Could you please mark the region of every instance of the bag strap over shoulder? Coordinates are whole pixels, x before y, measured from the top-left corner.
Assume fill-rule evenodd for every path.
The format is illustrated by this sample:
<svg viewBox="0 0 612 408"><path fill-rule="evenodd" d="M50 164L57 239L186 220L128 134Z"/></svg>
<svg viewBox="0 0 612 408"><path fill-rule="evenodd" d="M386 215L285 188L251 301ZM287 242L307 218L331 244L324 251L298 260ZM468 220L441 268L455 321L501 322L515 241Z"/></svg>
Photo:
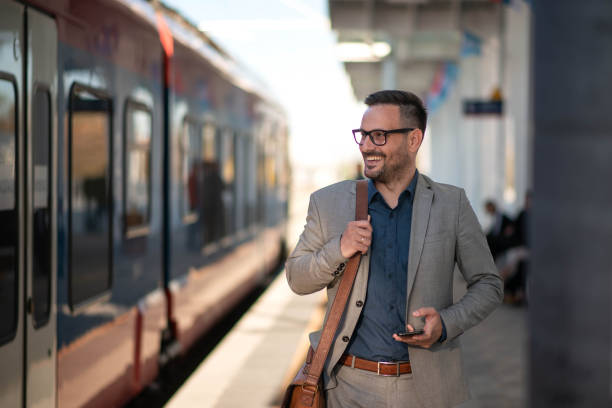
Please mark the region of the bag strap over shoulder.
<svg viewBox="0 0 612 408"><path fill-rule="evenodd" d="M361 258L361 253L357 252L349 260L342 278L331 308L315 353L303 386L305 392L303 397L308 398L313 397L317 389L317 385L339 324L347 303L357 272ZM356 184L356 201L355 220L363 220L367 219L368 208L367 203L367 180L359 180ZM308 405L312 405L312 399L309 404L305 401Z"/></svg>

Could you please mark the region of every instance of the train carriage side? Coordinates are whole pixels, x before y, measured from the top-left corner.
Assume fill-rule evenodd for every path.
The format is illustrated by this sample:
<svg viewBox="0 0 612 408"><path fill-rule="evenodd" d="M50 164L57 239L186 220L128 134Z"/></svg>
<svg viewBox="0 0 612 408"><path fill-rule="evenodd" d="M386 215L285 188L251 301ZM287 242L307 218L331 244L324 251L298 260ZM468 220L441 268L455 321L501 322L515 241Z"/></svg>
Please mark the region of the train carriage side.
<svg viewBox="0 0 612 408"><path fill-rule="evenodd" d="M195 33L171 26L176 35L171 65L171 222L171 266L167 284L168 288L172 326L181 349L185 350L208 328L226 313L274 267L281 251L282 220L267 221L264 205L268 194L261 168L268 157L277 153L265 150L266 142L276 136L266 131L266 123L271 121L284 127L284 118L280 110L256 93L239 87L235 77L203 56L217 52ZM199 48L185 45L199 44ZM227 58L217 53L216 58Z"/></svg>
<svg viewBox="0 0 612 408"><path fill-rule="evenodd" d="M155 27L137 16L120 2L90 1L69 3L64 10L56 10L59 36L59 135L59 163L59 182L60 211L59 235L60 273L58 277L58 406L110 406L124 403L157 375L161 331L165 325L165 300L161 286L162 211L161 174L162 143L161 48Z"/></svg>
<svg viewBox="0 0 612 408"><path fill-rule="evenodd" d="M16 369L0 371L0 405L50 405L54 399L58 406L117 406L127 401L154 379L164 358L162 334L177 340L183 351L268 274L282 254L289 170L286 153L287 137L283 111L247 84L240 69L225 69L234 62L192 28L185 34L185 23L170 25L178 34L170 64L171 82L164 83L164 51L160 42L159 10L170 20L177 17L159 5L135 0L93 0L85 2L1 0L0 75L0 154L0 214L11 227L0 242L0 289L5 319L0 327L0 363ZM164 271L164 249L170 249L170 263ZM170 219L164 220L164 202L170 206ZM168 174L163 173L166 152L170 165ZM169 181L167 197L163 188L167 175ZM165 221L172 227L164 237ZM167 124L170 140L164 140Z"/></svg>

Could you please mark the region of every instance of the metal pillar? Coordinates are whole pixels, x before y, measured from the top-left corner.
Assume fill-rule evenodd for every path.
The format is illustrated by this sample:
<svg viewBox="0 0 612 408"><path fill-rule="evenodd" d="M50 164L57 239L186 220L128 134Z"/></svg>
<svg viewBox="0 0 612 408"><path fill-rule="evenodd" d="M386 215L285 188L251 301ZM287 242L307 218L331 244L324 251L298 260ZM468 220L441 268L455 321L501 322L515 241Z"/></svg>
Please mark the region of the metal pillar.
<svg viewBox="0 0 612 408"><path fill-rule="evenodd" d="M392 46L392 51L382 62L382 67L381 80L382 88L390 90L397 88L397 67L396 48L395 50L396 43L388 39L388 43Z"/></svg>
<svg viewBox="0 0 612 408"><path fill-rule="evenodd" d="M534 206L531 218L532 258L529 313L530 339L530 407L611 407L611 360L612 216L612 43L612 2L605 0L568 1L540 0L532 2L534 19L533 82L534 182Z"/></svg>

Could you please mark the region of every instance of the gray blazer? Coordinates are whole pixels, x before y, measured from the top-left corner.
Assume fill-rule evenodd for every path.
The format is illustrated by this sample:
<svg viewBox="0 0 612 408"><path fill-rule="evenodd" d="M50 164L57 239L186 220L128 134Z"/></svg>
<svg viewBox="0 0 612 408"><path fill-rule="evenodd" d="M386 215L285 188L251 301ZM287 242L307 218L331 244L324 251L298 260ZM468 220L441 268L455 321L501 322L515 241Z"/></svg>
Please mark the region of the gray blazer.
<svg viewBox="0 0 612 408"><path fill-rule="evenodd" d="M457 405L470 397L464 373L458 336L490 314L503 298L503 283L498 274L479 223L468 201L463 189L435 182L419 173L414 201L409 256L407 287L407 322L418 328L424 327L423 320L412 316L411 312L421 307L431 306L438 310L446 326L447 338L445 342L435 344L429 349L409 347L413 376L420 400L428 407L437 408ZM297 245L286 263L287 279L292 290L299 294L309 294L327 287L329 312L346 260L340 252L340 237L348 223L354 219L356 186L356 181L343 181L317 191L311 195L306 225ZM362 310L355 302L366 298L370 256L368 251L362 258L356 279L324 369L325 389L336 387L334 367L349 343L342 339L351 336ZM457 303L453 303L453 275L456 263L467 283L468 291ZM311 345L316 349L321 331L310 334Z"/></svg>

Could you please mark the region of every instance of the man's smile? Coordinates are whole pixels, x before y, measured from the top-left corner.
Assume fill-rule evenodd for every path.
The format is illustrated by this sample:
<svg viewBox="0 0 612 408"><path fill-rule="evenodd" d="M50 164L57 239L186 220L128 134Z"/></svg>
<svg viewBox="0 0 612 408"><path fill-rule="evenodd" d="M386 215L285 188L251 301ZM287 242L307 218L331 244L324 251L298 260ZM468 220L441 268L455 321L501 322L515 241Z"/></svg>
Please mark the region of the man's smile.
<svg viewBox="0 0 612 408"><path fill-rule="evenodd" d="M375 165L379 162L383 160L384 156L383 154L377 153L364 153L363 155L365 163L370 166L374 166Z"/></svg>

